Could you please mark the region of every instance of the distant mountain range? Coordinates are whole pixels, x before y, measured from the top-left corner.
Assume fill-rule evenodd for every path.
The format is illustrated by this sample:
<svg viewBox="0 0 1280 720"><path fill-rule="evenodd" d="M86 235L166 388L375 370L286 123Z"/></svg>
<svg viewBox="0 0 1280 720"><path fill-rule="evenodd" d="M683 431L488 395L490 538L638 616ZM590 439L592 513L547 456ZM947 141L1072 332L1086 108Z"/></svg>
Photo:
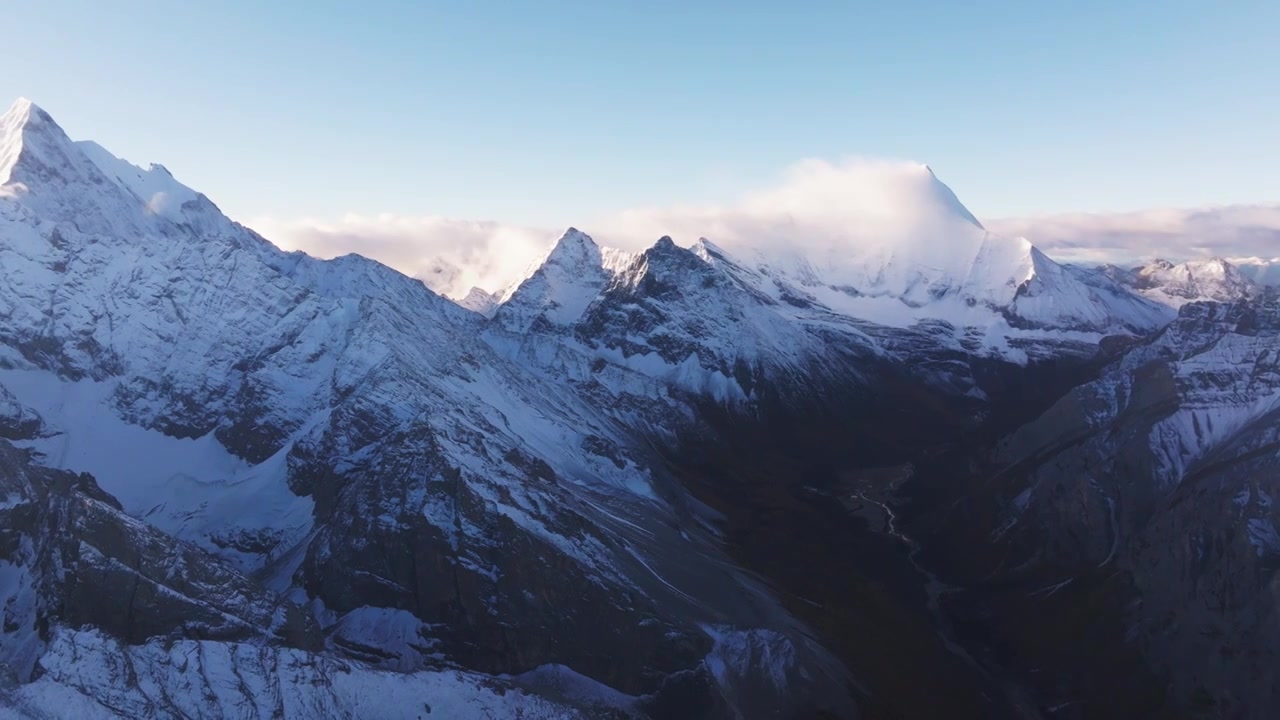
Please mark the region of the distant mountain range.
<svg viewBox="0 0 1280 720"><path fill-rule="evenodd" d="M279 249L155 164L142 170L91 142L73 142L43 109L20 99L0 123L0 718L629 717L689 718L930 717L1271 717L1279 707L1278 480L1280 316L1275 292L1225 259L1095 268L1057 262L1026 240L990 232L925 165L885 166L881 200L911 211L850 228L857 252L838 242L794 243L776 236L726 249L706 238L684 247L663 236L639 253L608 249L572 227L510 287L449 300L388 267L354 254L326 261Z"/></svg>

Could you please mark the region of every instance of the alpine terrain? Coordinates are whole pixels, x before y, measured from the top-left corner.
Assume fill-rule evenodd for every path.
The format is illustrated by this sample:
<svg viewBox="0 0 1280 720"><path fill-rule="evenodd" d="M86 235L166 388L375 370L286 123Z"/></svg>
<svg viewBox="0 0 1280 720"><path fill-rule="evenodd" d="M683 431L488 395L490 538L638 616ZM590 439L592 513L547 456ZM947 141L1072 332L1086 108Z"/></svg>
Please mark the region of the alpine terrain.
<svg viewBox="0 0 1280 720"><path fill-rule="evenodd" d="M1280 512L1274 467L1280 447L1280 298L1221 259L1127 269L1060 265L1024 239L992 235L924 165L886 166L881 189L907 216L876 218L823 245L657 241L639 253L609 249L571 227L519 281L495 294L477 288L457 304L396 271L355 254L326 261L279 249L156 165L140 169L91 142L73 142L41 108L20 99L0 121L0 718L467 718L920 718L1273 717L1280 704Z"/></svg>

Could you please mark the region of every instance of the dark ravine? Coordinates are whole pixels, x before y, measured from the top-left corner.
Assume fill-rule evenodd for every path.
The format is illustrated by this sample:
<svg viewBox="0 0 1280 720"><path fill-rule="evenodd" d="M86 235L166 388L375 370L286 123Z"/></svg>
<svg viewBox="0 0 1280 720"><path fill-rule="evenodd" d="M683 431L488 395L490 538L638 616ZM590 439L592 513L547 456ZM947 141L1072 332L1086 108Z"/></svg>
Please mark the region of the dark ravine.
<svg viewBox="0 0 1280 720"><path fill-rule="evenodd" d="M1274 494L1277 414L1264 401L1275 392L1277 319L1274 301L1264 296L1244 304L1189 304L1173 324L1133 347L1091 381L1072 388L1052 408L1008 434L997 444L958 449L938 464L922 466L899 515L925 545L924 562L963 591L950 597L950 611L968 631L968 648L983 647L1008 668L1015 668L1059 718L1269 718L1276 706L1277 640Z"/></svg>
<svg viewBox="0 0 1280 720"><path fill-rule="evenodd" d="M1009 389L982 431L921 458L910 481L893 497L899 527L918 544L917 561L951 590L943 596L943 610L957 632L957 640L987 668L996 668L1005 681L1035 702L1037 716L1047 718L1181 717L1166 704L1160 682L1126 641L1124 579L1107 567L1063 585L1056 574L1013 578L992 569L1002 567L1005 548L972 529L992 527L983 520L997 506L991 489L1000 472L990 461L1001 438L1035 418L1077 386L1093 379L1130 346L1129 342L1104 343L1098 358L1080 366L1031 368L1025 373L1011 367L1004 371L1004 387Z"/></svg>
<svg viewBox="0 0 1280 720"><path fill-rule="evenodd" d="M895 516L903 499L919 485L913 467L940 465L957 444L982 444L1020 416L1035 415L1078 379L1096 371L1097 362L1025 368L1001 364L974 364L989 389L995 411L983 422L975 422L970 409L889 369L878 387L888 394L824 392L822 402L799 406L779 396L754 417L746 417L706 404L700 413L713 429L713 439L689 442L673 454L677 473L694 494L725 515L730 549L738 560L766 577L794 614L811 625L848 666L859 683L851 688L866 718L1046 718L1033 685L1011 673L994 654L971 646L973 640L952 615L951 597L958 592L925 565L910 525Z"/></svg>
<svg viewBox="0 0 1280 720"><path fill-rule="evenodd" d="M969 448L943 455L935 465L923 465L897 504L899 521L921 542L920 562L955 590L944 597L944 608L966 649L1005 671L1010 679L1036 697L1044 718L1093 718L1184 717L1171 710L1160 682L1134 647L1126 642L1126 605L1133 596L1125 576L1107 568L1063 582L1061 573L1001 573L1000 568L1009 569L1006 550L973 529L988 526L979 519L990 509L983 488L989 477L972 466L980 462Z"/></svg>
<svg viewBox="0 0 1280 720"><path fill-rule="evenodd" d="M1106 565L1065 585L1055 585L1048 575L1001 581L972 569L1004 550L986 537L963 533L965 528L986 527L981 518L992 506L990 459L1000 438L1041 414L1073 388L1091 380L1132 345L1118 340L1105 343L1094 359L1022 366L975 361L974 368L990 398L989 413L977 424L965 411L948 415L938 409L962 409L909 382L884 378L890 395L827 396L821 404L798 409L779 399L761 414L746 418L710 404L701 409L716 438L690 441L671 455L678 474L698 497L725 515L730 548L737 559L767 578L797 616L808 622L860 681L851 689L867 717L900 718L959 717L987 718L1180 717L1167 700L1160 681L1134 647L1125 642L1125 604L1133 595L1124 576Z"/></svg>

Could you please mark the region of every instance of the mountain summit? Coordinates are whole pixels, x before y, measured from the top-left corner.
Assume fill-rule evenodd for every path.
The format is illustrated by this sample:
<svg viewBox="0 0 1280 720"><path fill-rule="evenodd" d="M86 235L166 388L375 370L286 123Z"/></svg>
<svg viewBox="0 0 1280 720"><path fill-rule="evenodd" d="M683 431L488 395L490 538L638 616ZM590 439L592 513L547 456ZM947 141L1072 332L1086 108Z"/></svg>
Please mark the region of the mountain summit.
<svg viewBox="0 0 1280 720"><path fill-rule="evenodd" d="M620 391L609 398L506 358L481 333L484 318L432 293L423 283L354 254L328 261L282 251L227 217L161 167L137 168L92 143L73 143L48 115L20 102L0 123L6 174L0 193L0 583L0 703L0 714L13 705L93 717L268 717L264 697L307 709L307 717L379 717L386 696L409 718L430 706L449 716L631 717L645 705L694 701L712 708L764 703L772 715L852 714L845 669L769 590L725 553L712 515L683 488L657 451L650 429L692 413L680 400L644 400ZM569 323L581 310L571 289L585 277L600 291L609 255L582 234L568 233L560 249L522 285L533 317ZM177 666L168 660L173 649L201 661Z"/></svg>
<svg viewBox="0 0 1280 720"><path fill-rule="evenodd" d="M0 188L9 195L22 197L21 206L45 219L73 223L81 230L115 238L145 235L150 232L172 233L172 225L188 225L202 233L221 234L235 233L232 223L203 195L179 183L165 167L153 164L147 171L116 157L95 142L73 142L50 116L30 101L18 100L0 120Z"/></svg>
<svg viewBox="0 0 1280 720"><path fill-rule="evenodd" d="M48 116L30 101L20 97L0 118L0 179L6 184L13 181L12 172L25 145L25 134L39 125L40 119Z"/></svg>
<svg viewBox="0 0 1280 720"><path fill-rule="evenodd" d="M1160 258L1133 270L1133 286L1148 296L1176 307L1186 303L1201 300L1232 302L1248 298L1258 293L1258 286L1233 264L1221 258L1208 258L1175 264Z"/></svg>
<svg viewBox="0 0 1280 720"><path fill-rule="evenodd" d="M71 150L71 141L47 113L26 98L20 98L0 119L0 184L7 186L38 183L43 180L52 180L59 172L68 172L78 175L84 174L87 168L80 164L81 158Z"/></svg>

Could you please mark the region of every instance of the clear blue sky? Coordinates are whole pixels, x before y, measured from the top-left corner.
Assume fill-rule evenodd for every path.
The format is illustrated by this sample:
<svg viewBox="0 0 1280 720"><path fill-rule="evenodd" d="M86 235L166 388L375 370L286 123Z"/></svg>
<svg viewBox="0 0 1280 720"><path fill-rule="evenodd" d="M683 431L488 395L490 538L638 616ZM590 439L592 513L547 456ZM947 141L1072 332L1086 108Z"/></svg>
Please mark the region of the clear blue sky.
<svg viewBox="0 0 1280 720"><path fill-rule="evenodd" d="M4 4L6 69L0 76L0 97L32 97L77 138L92 138L135 163L161 162L237 218L341 215L346 212L432 214L554 226L626 207L724 201L774 181L786 165L805 157L880 156L927 161L979 216L1280 200L1280 3L1245 0L882 2L667 0L469 0L465 2L28 0Z"/></svg>

